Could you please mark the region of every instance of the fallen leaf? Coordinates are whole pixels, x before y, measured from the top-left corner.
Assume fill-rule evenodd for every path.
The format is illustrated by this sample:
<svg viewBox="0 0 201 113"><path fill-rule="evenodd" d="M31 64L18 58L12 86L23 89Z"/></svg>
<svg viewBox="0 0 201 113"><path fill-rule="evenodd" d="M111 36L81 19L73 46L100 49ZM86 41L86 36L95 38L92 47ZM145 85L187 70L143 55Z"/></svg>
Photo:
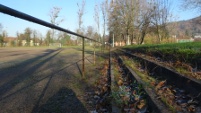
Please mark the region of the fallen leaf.
<svg viewBox="0 0 201 113"><path fill-rule="evenodd" d="M122 86L123 85L123 81L121 80L120 80L117 82L118 86Z"/></svg>
<svg viewBox="0 0 201 113"><path fill-rule="evenodd" d="M160 89L162 87L166 84L166 80L159 82L156 87L156 90Z"/></svg>

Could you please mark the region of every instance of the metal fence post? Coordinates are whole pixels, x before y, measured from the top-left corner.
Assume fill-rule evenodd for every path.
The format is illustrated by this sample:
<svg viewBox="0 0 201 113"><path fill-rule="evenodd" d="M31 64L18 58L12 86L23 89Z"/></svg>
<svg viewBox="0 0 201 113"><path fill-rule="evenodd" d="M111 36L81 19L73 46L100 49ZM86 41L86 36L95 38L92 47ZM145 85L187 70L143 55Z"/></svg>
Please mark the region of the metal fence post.
<svg viewBox="0 0 201 113"><path fill-rule="evenodd" d="M96 43L95 41L94 48L94 66L96 62L95 63L96 58L95 54L96 56L95 46L96 48Z"/></svg>
<svg viewBox="0 0 201 113"><path fill-rule="evenodd" d="M85 50L85 40L86 39L82 38L82 77L85 77L85 57L84 59L85 56L85 52L84 54Z"/></svg>

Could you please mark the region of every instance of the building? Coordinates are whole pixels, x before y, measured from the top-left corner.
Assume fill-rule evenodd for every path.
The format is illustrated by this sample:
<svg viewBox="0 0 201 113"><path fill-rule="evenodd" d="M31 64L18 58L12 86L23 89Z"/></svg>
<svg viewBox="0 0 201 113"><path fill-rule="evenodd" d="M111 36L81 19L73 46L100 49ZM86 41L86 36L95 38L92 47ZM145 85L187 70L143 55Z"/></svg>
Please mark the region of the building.
<svg viewBox="0 0 201 113"><path fill-rule="evenodd" d="M194 40L193 38L177 38L176 41L178 43L191 42L195 41Z"/></svg>
<svg viewBox="0 0 201 113"><path fill-rule="evenodd" d="M201 40L201 33L195 33L194 38L195 39L200 38Z"/></svg>
<svg viewBox="0 0 201 113"><path fill-rule="evenodd" d="M5 47L18 46L28 46L28 42L25 40L19 40L15 37L6 37L5 39L4 37L3 43L4 41L3 46ZM39 42L35 42L35 44L33 40L30 40L30 44L29 42L30 46L38 46L41 44Z"/></svg>
<svg viewBox="0 0 201 113"><path fill-rule="evenodd" d="M17 38L15 37L8 37L4 38L4 41L3 46L15 46L17 43Z"/></svg>

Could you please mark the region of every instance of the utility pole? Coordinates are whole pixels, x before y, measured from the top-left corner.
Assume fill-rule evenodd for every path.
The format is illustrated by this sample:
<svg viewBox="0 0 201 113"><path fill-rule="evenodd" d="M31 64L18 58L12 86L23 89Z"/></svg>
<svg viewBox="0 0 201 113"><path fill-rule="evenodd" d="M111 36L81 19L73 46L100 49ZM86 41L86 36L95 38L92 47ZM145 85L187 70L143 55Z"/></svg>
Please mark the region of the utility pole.
<svg viewBox="0 0 201 113"><path fill-rule="evenodd" d="M114 46L114 32L113 34L113 48Z"/></svg>

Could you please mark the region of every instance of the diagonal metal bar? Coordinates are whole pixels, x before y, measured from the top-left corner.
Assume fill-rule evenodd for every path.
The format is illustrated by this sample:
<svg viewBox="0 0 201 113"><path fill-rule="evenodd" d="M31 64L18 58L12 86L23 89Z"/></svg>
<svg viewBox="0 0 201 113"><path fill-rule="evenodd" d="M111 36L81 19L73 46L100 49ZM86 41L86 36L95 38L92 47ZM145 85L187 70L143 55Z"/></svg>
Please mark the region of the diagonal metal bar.
<svg viewBox="0 0 201 113"><path fill-rule="evenodd" d="M0 12L16 17L21 19L36 23L50 28L57 29L57 30L65 32L76 36L90 40L95 42L102 43L100 42L95 40L84 36L71 31L57 26L42 20L37 18L24 13L13 9L8 7L1 4L0 5Z"/></svg>

